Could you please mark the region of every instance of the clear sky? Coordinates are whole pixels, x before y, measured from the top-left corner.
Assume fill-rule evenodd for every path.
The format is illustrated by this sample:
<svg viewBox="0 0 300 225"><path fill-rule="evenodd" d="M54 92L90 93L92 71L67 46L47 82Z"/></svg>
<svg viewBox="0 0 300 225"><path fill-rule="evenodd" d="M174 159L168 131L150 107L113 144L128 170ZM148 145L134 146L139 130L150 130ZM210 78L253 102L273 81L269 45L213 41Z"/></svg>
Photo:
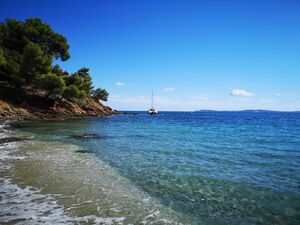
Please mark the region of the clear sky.
<svg viewBox="0 0 300 225"><path fill-rule="evenodd" d="M71 57L67 62L59 63L64 69L73 72L84 66L89 67L96 87L106 88L110 94L108 105L120 110L147 110L150 106L151 89L155 92L155 107L159 110L186 110L209 109L227 110L248 109L300 110L300 0L294 0L244 0L203 1L181 0L120 0L52 1L41 0L31 1L0 0L0 18L2 22L7 17L23 20L29 17L38 17L51 25L54 30L66 36L70 46Z"/></svg>

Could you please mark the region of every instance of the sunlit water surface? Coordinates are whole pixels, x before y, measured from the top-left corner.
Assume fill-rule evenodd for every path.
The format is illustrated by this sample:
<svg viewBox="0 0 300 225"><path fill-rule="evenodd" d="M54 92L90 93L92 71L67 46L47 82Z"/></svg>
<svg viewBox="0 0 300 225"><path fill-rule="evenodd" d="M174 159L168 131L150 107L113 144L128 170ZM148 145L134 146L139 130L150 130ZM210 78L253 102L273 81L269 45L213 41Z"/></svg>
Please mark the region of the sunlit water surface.
<svg viewBox="0 0 300 225"><path fill-rule="evenodd" d="M52 148L51 144L58 146L75 146L72 151L81 163L88 158L90 167L85 170L74 162L66 164L72 168L72 172L82 176L90 177L89 180L99 180L98 189L102 180L105 180L108 189L102 188L102 198L122 212L113 214L116 224L142 223L155 224L179 223L190 224L300 224L300 113L256 112L199 112L189 113L163 112L155 116L139 113L134 116L123 115L110 117L49 122L26 122L13 124L11 130L22 136L29 138L31 143L48 143L49 156ZM120 197L110 198L105 191L116 188L116 192L135 197L124 198ZM89 139L77 139L72 136L77 134L97 134L97 138ZM100 175L103 167L115 175ZM101 196L101 191L96 188L89 195ZM147 218L154 218L158 213L165 214L156 220L147 220ZM90 208L85 208L81 216L89 215ZM61 153L62 158L69 150L64 147ZM70 178L75 186L84 184ZM58 173L67 177L66 168ZM45 174L53 174L53 169L49 169ZM57 163L60 153L56 151ZM60 162L56 168L65 163ZM146 201L151 198L151 204ZM141 205L147 205L141 210ZM126 217L131 219L126 221Z"/></svg>

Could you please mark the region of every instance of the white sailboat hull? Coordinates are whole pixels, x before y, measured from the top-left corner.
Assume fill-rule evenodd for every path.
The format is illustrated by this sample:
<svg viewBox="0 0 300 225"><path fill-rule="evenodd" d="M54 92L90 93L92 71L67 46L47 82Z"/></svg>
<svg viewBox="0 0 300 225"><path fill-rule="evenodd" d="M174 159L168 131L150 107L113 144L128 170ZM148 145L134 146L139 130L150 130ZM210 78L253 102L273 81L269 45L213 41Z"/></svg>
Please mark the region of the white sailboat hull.
<svg viewBox="0 0 300 225"><path fill-rule="evenodd" d="M152 108L148 110L148 112L150 115L157 114L159 112L153 108Z"/></svg>

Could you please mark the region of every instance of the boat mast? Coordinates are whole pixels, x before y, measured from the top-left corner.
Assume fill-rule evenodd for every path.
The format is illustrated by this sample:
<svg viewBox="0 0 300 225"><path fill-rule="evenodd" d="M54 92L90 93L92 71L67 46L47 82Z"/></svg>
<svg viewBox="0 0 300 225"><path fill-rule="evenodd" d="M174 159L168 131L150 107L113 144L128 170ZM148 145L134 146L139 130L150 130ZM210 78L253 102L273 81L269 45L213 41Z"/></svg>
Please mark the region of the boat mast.
<svg viewBox="0 0 300 225"><path fill-rule="evenodd" d="M151 104L151 108L153 108L153 90L152 88L152 93Z"/></svg>

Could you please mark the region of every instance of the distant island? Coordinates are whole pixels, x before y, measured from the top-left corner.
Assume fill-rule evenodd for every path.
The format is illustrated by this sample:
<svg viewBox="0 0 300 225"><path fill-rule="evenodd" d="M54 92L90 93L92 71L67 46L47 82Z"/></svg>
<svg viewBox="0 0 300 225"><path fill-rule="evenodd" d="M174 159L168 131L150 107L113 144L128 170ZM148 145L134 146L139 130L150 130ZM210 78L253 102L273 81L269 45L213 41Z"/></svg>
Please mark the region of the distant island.
<svg viewBox="0 0 300 225"><path fill-rule="evenodd" d="M7 19L0 24L0 119L15 119L19 120L28 119L40 119L63 118L85 116L99 116L116 114L116 111L102 104L99 100L107 101L109 94L105 89L99 88L95 89L92 84L92 78L89 73L89 69L85 67L79 69L74 74L64 70L58 65L54 65L54 60L66 61L70 58L68 40L62 35L53 31L50 25L37 18L29 18L24 22L13 19Z"/></svg>
<svg viewBox="0 0 300 225"><path fill-rule="evenodd" d="M236 112L253 113L277 113L275 112L282 113L286 112L288 111L283 111L269 110L264 110L260 109L254 110L256 109L252 110L251 109L249 110L197 110L193 112L197 112L207 113L212 112ZM289 111L288 112L299 113L300 111Z"/></svg>

